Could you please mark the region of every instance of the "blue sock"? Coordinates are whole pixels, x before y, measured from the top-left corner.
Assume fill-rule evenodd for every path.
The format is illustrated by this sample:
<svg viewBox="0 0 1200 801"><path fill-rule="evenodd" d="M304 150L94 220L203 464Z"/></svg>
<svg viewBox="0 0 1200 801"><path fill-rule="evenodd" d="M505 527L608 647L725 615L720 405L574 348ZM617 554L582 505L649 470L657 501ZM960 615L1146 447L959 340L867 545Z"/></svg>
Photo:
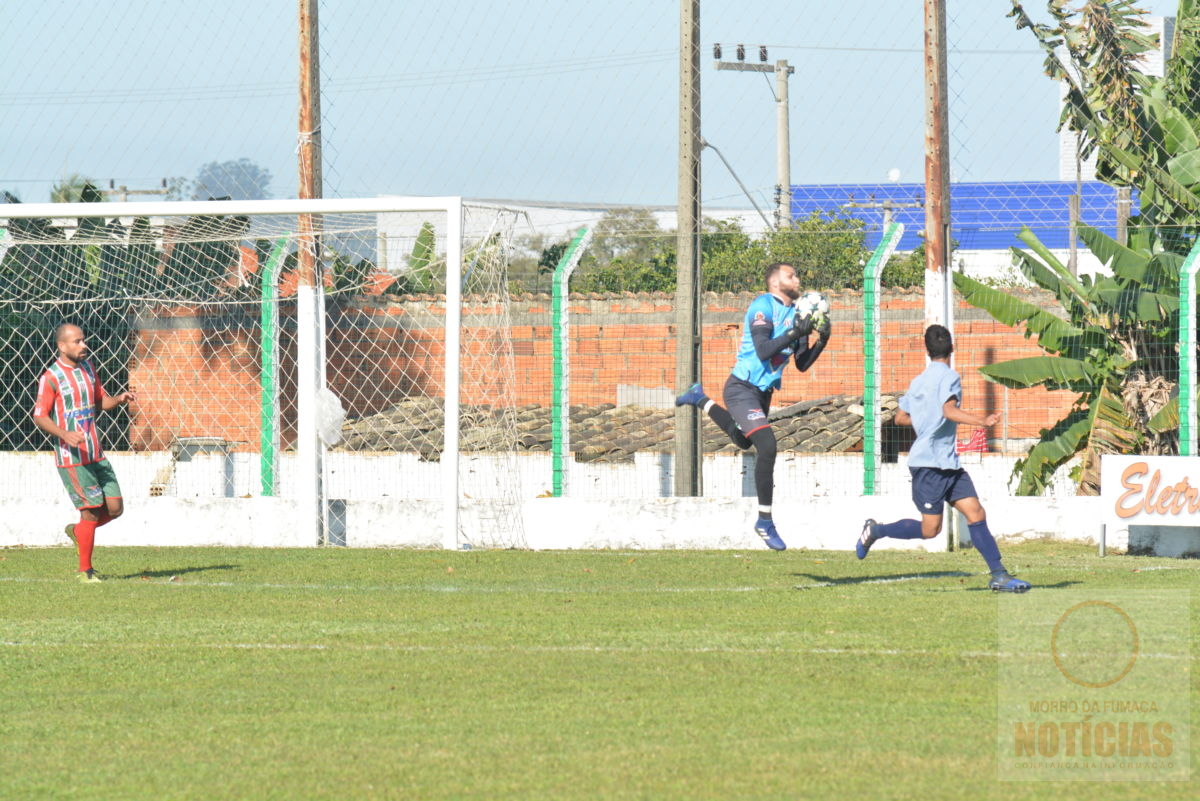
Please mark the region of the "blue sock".
<svg viewBox="0 0 1200 801"><path fill-rule="evenodd" d="M995 540L988 527L986 519L973 524L969 524L968 527L972 543L986 562L990 571L994 573L1004 571L999 550Z"/></svg>
<svg viewBox="0 0 1200 801"><path fill-rule="evenodd" d="M921 538L921 521L910 519L905 519L891 523L878 525L875 532L879 538L911 539Z"/></svg>

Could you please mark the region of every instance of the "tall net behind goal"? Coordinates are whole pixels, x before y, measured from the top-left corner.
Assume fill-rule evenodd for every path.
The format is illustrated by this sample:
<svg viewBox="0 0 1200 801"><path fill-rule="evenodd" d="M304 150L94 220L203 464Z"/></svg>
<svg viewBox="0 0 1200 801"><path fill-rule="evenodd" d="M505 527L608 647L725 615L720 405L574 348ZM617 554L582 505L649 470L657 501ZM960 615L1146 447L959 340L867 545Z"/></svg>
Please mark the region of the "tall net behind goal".
<svg viewBox="0 0 1200 801"><path fill-rule="evenodd" d="M524 546L519 469L515 466L515 393L506 278L514 212L454 204L424 208L410 199L362 201L363 212L342 213L353 201L330 201L330 212L309 216L318 235L310 237L296 212L259 213L266 203L224 204L87 204L84 216L61 217L55 207L0 206L0 461L6 462L6 495L61 502L50 455L30 455L54 446L29 419L38 376L54 359L53 327L68 321L84 328L94 364L110 394L132 387L139 401L100 418L102 437L117 466L125 497L240 498L263 496L303 499L316 487L319 538L332 543ZM320 436L313 454L303 448L306 408ZM307 386L300 373L310 348L319 379ZM461 264L447 270L450 251L461 254ZM362 521L388 519L386 531ZM305 297L319 298L306 315Z"/></svg>

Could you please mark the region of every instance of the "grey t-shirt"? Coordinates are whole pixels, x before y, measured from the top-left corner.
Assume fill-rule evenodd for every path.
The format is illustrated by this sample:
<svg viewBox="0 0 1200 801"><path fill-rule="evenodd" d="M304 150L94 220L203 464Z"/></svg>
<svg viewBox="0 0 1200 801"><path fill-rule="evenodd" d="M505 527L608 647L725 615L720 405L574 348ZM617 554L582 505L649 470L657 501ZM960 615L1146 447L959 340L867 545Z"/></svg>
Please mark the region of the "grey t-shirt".
<svg viewBox="0 0 1200 801"><path fill-rule="evenodd" d="M900 408L910 415L917 437L909 452L908 467L931 467L943 469L959 469L960 463L956 448L956 436L957 424L943 416L943 404L953 398L961 405L962 399L960 375L945 363L931 361L924 371L911 382L908 390L899 401Z"/></svg>

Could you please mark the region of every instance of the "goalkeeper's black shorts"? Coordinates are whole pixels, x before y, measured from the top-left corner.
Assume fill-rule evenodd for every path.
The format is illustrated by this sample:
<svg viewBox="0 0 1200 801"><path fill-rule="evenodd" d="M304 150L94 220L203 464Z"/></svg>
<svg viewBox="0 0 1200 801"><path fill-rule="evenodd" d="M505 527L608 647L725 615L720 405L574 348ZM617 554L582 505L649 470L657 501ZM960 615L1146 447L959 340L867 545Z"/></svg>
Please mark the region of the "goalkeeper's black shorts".
<svg viewBox="0 0 1200 801"><path fill-rule="evenodd" d="M747 437L757 431L770 426L769 415L772 392L763 390L750 383L730 375L723 388L724 405L740 431Z"/></svg>

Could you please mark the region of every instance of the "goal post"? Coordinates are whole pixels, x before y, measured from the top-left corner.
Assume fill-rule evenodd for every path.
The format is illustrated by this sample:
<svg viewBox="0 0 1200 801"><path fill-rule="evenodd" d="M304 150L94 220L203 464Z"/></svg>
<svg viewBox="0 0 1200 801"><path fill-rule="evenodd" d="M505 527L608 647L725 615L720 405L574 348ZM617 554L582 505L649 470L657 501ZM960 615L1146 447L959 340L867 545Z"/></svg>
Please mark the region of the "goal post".
<svg viewBox="0 0 1200 801"><path fill-rule="evenodd" d="M107 386L115 392L120 381L143 381L138 407L107 423L108 450L138 455L133 485L145 480L146 494L188 497L283 497L294 503L305 543L341 542L323 524L331 501L408 503L400 522L422 530L425 544L524 547L518 469L506 463L515 447L513 369L506 268L515 217L512 212L450 196L291 200L20 204L0 206L6 241L0 266L0 308L11 355L0 366L15 402L0 421L0 452L48 450L50 442L19 419L32 404L20 399L54 355L47 326L79 319L87 330L107 321L94 355ZM298 252L308 241L317 243L317 273L311 284L300 275ZM320 222L307 234L304 216Z"/></svg>

